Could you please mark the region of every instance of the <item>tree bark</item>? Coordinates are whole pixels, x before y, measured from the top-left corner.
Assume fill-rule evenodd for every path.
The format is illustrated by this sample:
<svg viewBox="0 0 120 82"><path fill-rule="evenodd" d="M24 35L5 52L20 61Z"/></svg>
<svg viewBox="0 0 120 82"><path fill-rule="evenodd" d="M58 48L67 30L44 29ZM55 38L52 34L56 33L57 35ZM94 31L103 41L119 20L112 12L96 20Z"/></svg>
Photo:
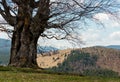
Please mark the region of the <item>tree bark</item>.
<svg viewBox="0 0 120 82"><path fill-rule="evenodd" d="M19 30L18 32L18 30L13 33L12 44L11 51L11 55L9 64L10 66L21 67L37 67L37 61L36 63L37 53L37 44L38 36L33 36L29 29L25 30L23 27L23 30Z"/></svg>
<svg viewBox="0 0 120 82"><path fill-rule="evenodd" d="M33 22L31 20L32 15L30 6L26 4L21 5L23 4L21 4L18 11L18 17L17 15L16 21L17 21L14 27L14 30L12 40L11 51L11 55L10 59L9 66L22 67L37 67L37 61L36 63L37 53L37 43L39 36L43 31L39 31L42 29L38 29L40 26L37 28Z"/></svg>
<svg viewBox="0 0 120 82"><path fill-rule="evenodd" d="M47 27L47 23L49 14L49 0L45 1L47 0L40 0L39 5L38 11L35 16L32 15L33 10L33 6L31 6L30 1L31 0L23 0L26 1L20 4L18 4L18 14L16 18L16 22L14 26L14 30L12 38L11 52L10 63L9 61L9 66L22 67L38 67L36 59L37 57L37 42L40 35L44 32L46 27ZM44 6L41 6L42 5Z"/></svg>

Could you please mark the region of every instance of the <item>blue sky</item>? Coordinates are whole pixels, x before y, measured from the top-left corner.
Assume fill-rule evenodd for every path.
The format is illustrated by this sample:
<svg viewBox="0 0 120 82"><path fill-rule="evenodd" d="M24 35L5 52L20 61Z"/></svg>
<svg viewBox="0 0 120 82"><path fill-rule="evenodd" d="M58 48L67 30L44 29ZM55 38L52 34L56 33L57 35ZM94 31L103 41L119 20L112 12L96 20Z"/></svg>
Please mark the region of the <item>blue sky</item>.
<svg viewBox="0 0 120 82"><path fill-rule="evenodd" d="M82 43L81 46L77 46L80 47L86 47L90 46L103 45L103 46L110 45L120 45L120 22L119 22L120 20L109 19L111 18L110 15L103 13L99 13L94 16L94 17L100 20L104 25L104 27L97 25L93 23L90 23L90 25L87 25L84 29L80 30L80 35L79 35L82 39L82 40L85 44L83 45ZM76 46L67 42L69 41L62 40L58 41L54 39L50 40L45 40L47 39L40 38L38 42L41 46L47 45L45 46L51 46L59 48L65 48L74 47ZM6 36L8 35L2 32L0 32L0 38L10 39L8 38L10 37ZM0 16L0 22L5 20ZM118 0L119 1L120 3L120 0Z"/></svg>

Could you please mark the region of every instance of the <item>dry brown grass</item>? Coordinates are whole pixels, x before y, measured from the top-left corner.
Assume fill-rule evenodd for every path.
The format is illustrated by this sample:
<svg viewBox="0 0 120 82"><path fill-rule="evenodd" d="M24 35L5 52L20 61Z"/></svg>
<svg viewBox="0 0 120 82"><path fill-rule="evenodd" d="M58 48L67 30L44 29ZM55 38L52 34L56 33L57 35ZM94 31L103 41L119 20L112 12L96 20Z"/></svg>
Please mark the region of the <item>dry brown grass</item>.
<svg viewBox="0 0 120 82"><path fill-rule="evenodd" d="M57 54L53 54L51 53L50 55L46 55L49 53L44 54L44 57L43 55L39 55L37 59L38 65L39 67L44 68L50 68L56 66L58 66L58 64L63 62L67 57L69 53L70 53L72 49L66 49L64 50L60 50Z"/></svg>

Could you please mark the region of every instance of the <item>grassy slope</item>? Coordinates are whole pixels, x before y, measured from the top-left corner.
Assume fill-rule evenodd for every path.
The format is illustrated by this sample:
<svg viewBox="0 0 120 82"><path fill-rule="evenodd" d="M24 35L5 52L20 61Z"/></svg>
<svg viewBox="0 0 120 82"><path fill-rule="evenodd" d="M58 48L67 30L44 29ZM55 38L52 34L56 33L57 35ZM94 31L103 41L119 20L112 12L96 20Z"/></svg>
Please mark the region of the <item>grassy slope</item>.
<svg viewBox="0 0 120 82"><path fill-rule="evenodd" d="M64 74L52 73L45 71L40 70L28 69L21 69L19 68L15 69L17 68L5 67L0 67L0 82L120 82L120 79L118 78L113 78L97 77L90 77L84 76L72 75L68 74L70 75Z"/></svg>
<svg viewBox="0 0 120 82"><path fill-rule="evenodd" d="M79 49L75 49L75 50L79 50L83 52L88 53L91 55L95 55L99 57L98 58L96 62L96 65L103 69L108 69L119 73L120 76L120 50L107 48L103 47L95 46L97 47L91 47ZM72 49L67 49L65 50L60 50L58 54L51 54L51 56L47 55L43 56L38 56L37 61L39 66L43 68L47 68L51 67L50 68L54 66L57 66L65 61L63 60L70 56L67 55L70 54ZM81 65L76 64L78 65L73 64L74 66L72 67L77 67L79 69Z"/></svg>

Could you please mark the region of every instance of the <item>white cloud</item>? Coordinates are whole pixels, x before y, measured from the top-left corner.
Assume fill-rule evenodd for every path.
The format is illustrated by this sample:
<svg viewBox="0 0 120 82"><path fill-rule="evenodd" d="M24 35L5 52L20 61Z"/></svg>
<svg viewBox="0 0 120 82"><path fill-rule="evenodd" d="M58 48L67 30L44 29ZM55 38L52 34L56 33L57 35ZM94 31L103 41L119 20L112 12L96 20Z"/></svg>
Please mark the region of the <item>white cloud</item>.
<svg viewBox="0 0 120 82"><path fill-rule="evenodd" d="M109 30L111 29L106 30L94 29L89 29L82 34L83 35L83 39L86 43L85 47L86 46L92 46L99 45L97 46L101 45L105 45L103 46L108 45L116 45L120 44L120 31L114 32L115 31L110 32Z"/></svg>
<svg viewBox="0 0 120 82"><path fill-rule="evenodd" d="M78 0L80 4L81 3L82 3L86 0Z"/></svg>
<svg viewBox="0 0 120 82"><path fill-rule="evenodd" d="M99 35L94 33L92 34L87 34L83 35L83 38L81 38L85 41L94 41L99 39Z"/></svg>
<svg viewBox="0 0 120 82"><path fill-rule="evenodd" d="M82 40L86 42L92 43L96 41L100 41L100 37L99 32L101 31L94 29L89 29L83 33L82 34Z"/></svg>
<svg viewBox="0 0 120 82"><path fill-rule="evenodd" d="M0 38L8 39L9 38L7 34L8 33L0 32Z"/></svg>
<svg viewBox="0 0 120 82"><path fill-rule="evenodd" d="M119 23L114 21L114 22L109 24L111 24L111 27L119 27L120 25Z"/></svg>
<svg viewBox="0 0 120 82"><path fill-rule="evenodd" d="M99 13L95 15L94 14L94 18L98 19L106 28L116 28L120 27L120 23L118 19L116 19L113 15L113 17L109 14L103 13Z"/></svg>
<svg viewBox="0 0 120 82"><path fill-rule="evenodd" d="M114 32L110 35L110 39L113 40L119 40L120 42L120 31L116 31L118 32Z"/></svg>
<svg viewBox="0 0 120 82"><path fill-rule="evenodd" d="M94 18L101 20L99 21L109 20L109 15L105 13L99 13L95 15L94 14Z"/></svg>
<svg viewBox="0 0 120 82"><path fill-rule="evenodd" d="M120 2L120 0L116 0L119 2Z"/></svg>
<svg viewBox="0 0 120 82"><path fill-rule="evenodd" d="M49 0L52 2L57 1L55 0Z"/></svg>

